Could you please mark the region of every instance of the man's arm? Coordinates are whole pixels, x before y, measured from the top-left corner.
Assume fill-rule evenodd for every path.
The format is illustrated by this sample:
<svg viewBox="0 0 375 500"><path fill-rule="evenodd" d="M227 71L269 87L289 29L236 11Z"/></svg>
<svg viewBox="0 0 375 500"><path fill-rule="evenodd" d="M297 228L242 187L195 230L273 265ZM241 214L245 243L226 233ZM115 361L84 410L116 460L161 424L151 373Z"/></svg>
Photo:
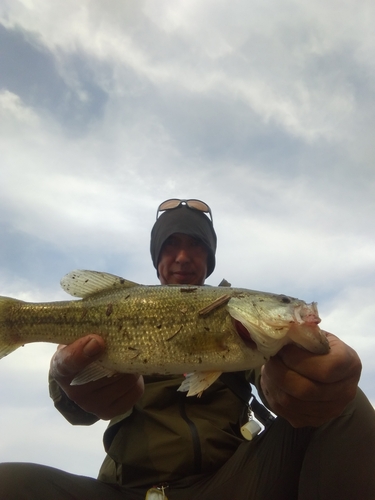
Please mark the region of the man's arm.
<svg viewBox="0 0 375 500"><path fill-rule="evenodd" d="M62 406L68 406L63 400L65 396L72 402L87 413L93 416L92 424L98 419L109 420L115 417L128 412L142 395L144 390L143 377L137 374L119 374L115 376L103 378L86 384L73 386L69 384L83 368L100 358L105 349L105 342L99 335L88 335L67 346L59 346L51 361L50 372L50 377L56 382L63 392L62 396ZM59 395L52 383L52 396L58 409L64 413L59 407ZM82 415L76 418L89 419ZM75 410L72 406L69 410Z"/></svg>
<svg viewBox="0 0 375 500"><path fill-rule="evenodd" d="M261 389L269 407L273 412L289 421L292 427L319 426L340 415L348 404L354 399L362 368L360 359L355 351L332 334L327 333L331 349L327 355L315 355L296 346L290 345L286 346L275 356L268 361L262 368L260 383Z"/></svg>

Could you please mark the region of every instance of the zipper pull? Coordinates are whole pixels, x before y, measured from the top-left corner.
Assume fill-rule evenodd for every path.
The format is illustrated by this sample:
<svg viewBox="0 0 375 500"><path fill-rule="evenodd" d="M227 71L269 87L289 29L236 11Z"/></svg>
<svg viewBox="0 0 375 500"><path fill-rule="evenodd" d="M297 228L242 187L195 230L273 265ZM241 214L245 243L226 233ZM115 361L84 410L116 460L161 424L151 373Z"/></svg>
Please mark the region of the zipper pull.
<svg viewBox="0 0 375 500"><path fill-rule="evenodd" d="M250 407L248 407L248 422L243 425L240 430L242 435L245 439L249 441L253 439L256 435L258 435L261 430L261 427L258 422L254 420L253 415L253 413Z"/></svg>
<svg viewBox="0 0 375 500"><path fill-rule="evenodd" d="M168 500L167 496L165 494L165 489L168 487L162 486L158 487L154 487L148 490L146 494L145 500Z"/></svg>

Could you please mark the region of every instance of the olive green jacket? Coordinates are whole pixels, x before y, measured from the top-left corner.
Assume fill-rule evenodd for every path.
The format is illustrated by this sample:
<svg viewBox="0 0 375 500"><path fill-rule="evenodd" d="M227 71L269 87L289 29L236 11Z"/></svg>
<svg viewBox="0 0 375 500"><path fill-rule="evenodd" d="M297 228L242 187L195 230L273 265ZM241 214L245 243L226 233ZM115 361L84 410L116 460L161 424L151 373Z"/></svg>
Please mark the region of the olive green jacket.
<svg viewBox="0 0 375 500"><path fill-rule="evenodd" d="M243 440L239 428L247 419L247 406L219 379L199 397L187 397L185 393L177 392L183 376L146 376L145 381L145 393L129 415L121 415L111 421L104 435L104 446L107 454L99 474L99 479L109 482L115 482L132 487L153 485L176 480L195 474L209 474L215 471L231 457ZM56 407L72 424L89 425L97 421L97 417L86 412L70 401L54 380L50 380L50 393ZM242 372L241 376L248 381L257 385L259 374L258 369L250 372Z"/></svg>

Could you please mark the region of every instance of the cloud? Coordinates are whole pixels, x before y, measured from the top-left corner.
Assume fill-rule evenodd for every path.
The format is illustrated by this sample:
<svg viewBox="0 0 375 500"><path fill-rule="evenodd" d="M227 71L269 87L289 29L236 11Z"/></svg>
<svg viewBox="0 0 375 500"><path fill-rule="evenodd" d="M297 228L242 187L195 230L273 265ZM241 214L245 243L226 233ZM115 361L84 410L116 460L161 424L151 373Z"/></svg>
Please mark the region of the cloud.
<svg viewBox="0 0 375 500"><path fill-rule="evenodd" d="M325 17L320 14L322 7L302 8L295 2L289 2L288 7L282 9L271 6L275 16L267 16L268 7L245 6L241 1L229 11L209 3L202 5L174 4L168 1L155 8L151 2L140 2L137 7L130 9L111 1L112 8L103 10L99 3L82 3L79 10L69 10L66 4L57 3L51 8L39 3L38 8L17 10L18 20L26 30L39 31L39 39L50 53L55 55L55 63L72 89L82 84L83 76L74 71L70 59L84 53L85 61L84 69L96 67L92 72L96 84L112 98L138 95L151 87L165 94L176 91L185 96L216 98L220 101L239 100L263 122L273 122L289 133L310 142L319 138L334 139L346 129L342 125L350 122L357 98L351 77L359 66L367 68L368 64L362 53L370 51L370 34L362 29L368 27L353 5L348 4L341 14L343 21L334 31L331 26L337 15L336 8L324 8ZM58 15L62 23L57 31L47 20ZM7 27L15 26L12 14L8 14ZM242 11L246 17L238 24L238 17ZM108 66L112 66L112 74L108 75ZM132 18L136 23L137 29L132 26Z"/></svg>
<svg viewBox="0 0 375 500"><path fill-rule="evenodd" d="M3 70L0 76L0 88L5 88L18 96L27 105L43 110L53 109L54 115L76 134L90 121L101 115L106 99L106 94L94 82L89 72L85 71L86 67L78 54L73 54L70 59L70 74L75 74L79 67L80 76L78 80L71 77L69 82L65 81L63 72L56 61L54 56L41 42L35 33L17 28L7 29L0 24L0 43L7 48L2 57L2 66Z"/></svg>

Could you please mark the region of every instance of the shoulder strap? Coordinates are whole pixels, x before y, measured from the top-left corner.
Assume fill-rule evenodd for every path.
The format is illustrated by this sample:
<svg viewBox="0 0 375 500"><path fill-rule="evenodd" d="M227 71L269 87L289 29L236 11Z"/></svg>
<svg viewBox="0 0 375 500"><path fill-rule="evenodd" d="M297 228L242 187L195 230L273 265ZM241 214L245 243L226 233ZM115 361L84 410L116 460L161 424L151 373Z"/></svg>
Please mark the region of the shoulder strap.
<svg viewBox="0 0 375 500"><path fill-rule="evenodd" d="M228 373L223 373L219 378L247 407L249 404L249 402L252 395L252 391L250 383L246 380L242 372L236 372Z"/></svg>
<svg viewBox="0 0 375 500"><path fill-rule="evenodd" d="M220 377L221 381L228 386L228 387L246 406L250 406L256 417L265 427L267 427L276 419L267 408L258 401L254 394L252 394L251 384L247 381L243 375L243 372L234 372L232 373L223 373Z"/></svg>
<svg viewBox="0 0 375 500"><path fill-rule="evenodd" d="M267 428L276 418L265 406L258 401L254 395L252 395L252 399L250 403L250 406L254 413L257 419Z"/></svg>

